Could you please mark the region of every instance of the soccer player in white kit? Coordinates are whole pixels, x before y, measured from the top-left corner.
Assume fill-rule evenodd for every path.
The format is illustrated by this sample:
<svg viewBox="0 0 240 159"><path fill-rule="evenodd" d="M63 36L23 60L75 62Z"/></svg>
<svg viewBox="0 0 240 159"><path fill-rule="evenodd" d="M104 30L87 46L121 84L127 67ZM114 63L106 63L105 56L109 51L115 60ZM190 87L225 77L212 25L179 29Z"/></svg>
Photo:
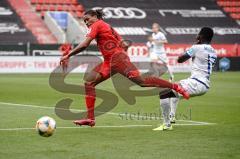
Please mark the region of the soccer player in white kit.
<svg viewBox="0 0 240 159"><path fill-rule="evenodd" d="M216 61L217 57L217 56L215 51L210 44L214 33L212 29L208 27L203 27L197 36L196 41L197 39L196 44L194 44L191 48L186 51L186 53L178 58L178 63L182 63L192 58L193 63L192 64L191 75L189 78L179 81L179 83L190 95L190 97L203 95L204 94L209 91L210 85L210 76L212 72L212 69ZM152 130L172 130L172 126L170 120L170 107L169 98L171 98L175 99L175 106L177 106L177 104L180 98L180 95L174 91L169 90L162 92L160 94L160 103L162 111L163 120L163 124L159 127Z"/></svg>
<svg viewBox="0 0 240 159"><path fill-rule="evenodd" d="M152 26L152 35L148 37L147 47L148 47L151 63L151 66L156 76L160 76L166 72L164 71L167 71L169 75L169 81L172 82L173 82L174 78L174 76L169 66L168 65L168 58L165 51L164 44L168 43L168 42L164 34L160 31L160 27L158 23L153 23ZM175 104L176 100L175 99L169 98L170 102L170 109L171 107L170 114L170 119L172 123L175 123L175 111L176 113Z"/></svg>
<svg viewBox="0 0 240 159"><path fill-rule="evenodd" d="M165 51L164 44L166 44L168 42L165 36L161 31L160 33L160 27L158 23L153 23L152 26L152 32L153 30L152 37L151 35L148 39L147 45L148 49L149 47L150 59L153 65L152 66L156 74L157 73L159 75L162 73L158 72L162 66L166 67L170 76L170 82L171 80L172 82L174 77L172 72L169 68L168 63L168 59ZM159 66L159 70L158 68Z"/></svg>

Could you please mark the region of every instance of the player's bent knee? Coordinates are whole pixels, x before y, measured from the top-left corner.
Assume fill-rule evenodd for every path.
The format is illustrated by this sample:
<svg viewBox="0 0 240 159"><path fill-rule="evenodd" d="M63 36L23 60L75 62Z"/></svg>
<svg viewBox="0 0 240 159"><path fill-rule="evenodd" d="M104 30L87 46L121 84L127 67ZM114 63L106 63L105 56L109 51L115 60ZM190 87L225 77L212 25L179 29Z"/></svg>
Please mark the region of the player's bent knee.
<svg viewBox="0 0 240 159"><path fill-rule="evenodd" d="M95 87L96 85L96 83L92 81L87 81L83 84L85 84L85 86L91 87Z"/></svg>
<svg viewBox="0 0 240 159"><path fill-rule="evenodd" d="M159 94L160 99L173 98L177 97L176 96L172 90L168 91L161 91Z"/></svg>
<svg viewBox="0 0 240 159"><path fill-rule="evenodd" d="M130 80L136 84L142 87L146 87L144 86L144 82L139 76L137 77L129 77Z"/></svg>

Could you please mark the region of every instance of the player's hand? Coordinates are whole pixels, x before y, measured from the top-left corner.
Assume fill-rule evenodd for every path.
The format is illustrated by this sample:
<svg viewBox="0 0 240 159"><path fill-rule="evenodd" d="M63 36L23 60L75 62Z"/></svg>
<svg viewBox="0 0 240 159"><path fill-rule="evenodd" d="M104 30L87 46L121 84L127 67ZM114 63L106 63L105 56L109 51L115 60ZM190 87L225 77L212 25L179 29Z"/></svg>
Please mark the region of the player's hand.
<svg viewBox="0 0 240 159"><path fill-rule="evenodd" d="M65 55L61 57L60 62L61 67L65 62L69 60L69 56L67 55Z"/></svg>
<svg viewBox="0 0 240 159"><path fill-rule="evenodd" d="M67 69L69 61L69 56L67 55L65 55L61 57L60 61L60 65L61 65L64 72L65 72L66 68Z"/></svg>

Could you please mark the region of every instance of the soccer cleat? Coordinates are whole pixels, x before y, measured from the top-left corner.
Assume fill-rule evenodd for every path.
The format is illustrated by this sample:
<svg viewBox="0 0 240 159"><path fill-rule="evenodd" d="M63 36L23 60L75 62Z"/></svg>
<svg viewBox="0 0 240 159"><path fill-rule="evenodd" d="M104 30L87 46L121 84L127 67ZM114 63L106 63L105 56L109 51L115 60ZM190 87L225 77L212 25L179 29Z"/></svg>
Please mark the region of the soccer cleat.
<svg viewBox="0 0 240 159"><path fill-rule="evenodd" d="M175 116L171 116L170 114L170 122L171 124L175 124L176 123L176 119Z"/></svg>
<svg viewBox="0 0 240 159"><path fill-rule="evenodd" d="M166 125L168 124L162 124L162 125L152 130L157 131L161 131L172 130L173 128L171 124Z"/></svg>
<svg viewBox="0 0 240 159"><path fill-rule="evenodd" d="M73 123L80 126L84 125L91 126L91 127L95 126L95 120L91 119L80 119L82 120L77 120L73 121Z"/></svg>
<svg viewBox="0 0 240 159"><path fill-rule="evenodd" d="M189 99L190 97L189 93L183 88L179 85L177 84L173 84L173 90L174 90L182 95L185 99Z"/></svg>

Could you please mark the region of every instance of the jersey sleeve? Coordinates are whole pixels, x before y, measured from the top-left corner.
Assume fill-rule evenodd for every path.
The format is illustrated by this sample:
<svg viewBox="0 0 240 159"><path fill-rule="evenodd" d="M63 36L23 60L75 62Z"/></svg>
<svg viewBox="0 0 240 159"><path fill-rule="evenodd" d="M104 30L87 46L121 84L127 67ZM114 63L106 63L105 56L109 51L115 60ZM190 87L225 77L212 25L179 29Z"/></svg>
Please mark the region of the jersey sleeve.
<svg viewBox="0 0 240 159"><path fill-rule="evenodd" d="M149 40L146 44L147 47L150 48L152 47L152 44Z"/></svg>
<svg viewBox="0 0 240 159"><path fill-rule="evenodd" d="M89 29L87 33L86 37L90 37L94 39L97 37L98 31L98 26L96 25L92 25Z"/></svg>
<svg viewBox="0 0 240 159"><path fill-rule="evenodd" d="M186 54L190 56L190 57L194 57L196 53L197 48L196 47L194 44L193 46L186 51Z"/></svg>

